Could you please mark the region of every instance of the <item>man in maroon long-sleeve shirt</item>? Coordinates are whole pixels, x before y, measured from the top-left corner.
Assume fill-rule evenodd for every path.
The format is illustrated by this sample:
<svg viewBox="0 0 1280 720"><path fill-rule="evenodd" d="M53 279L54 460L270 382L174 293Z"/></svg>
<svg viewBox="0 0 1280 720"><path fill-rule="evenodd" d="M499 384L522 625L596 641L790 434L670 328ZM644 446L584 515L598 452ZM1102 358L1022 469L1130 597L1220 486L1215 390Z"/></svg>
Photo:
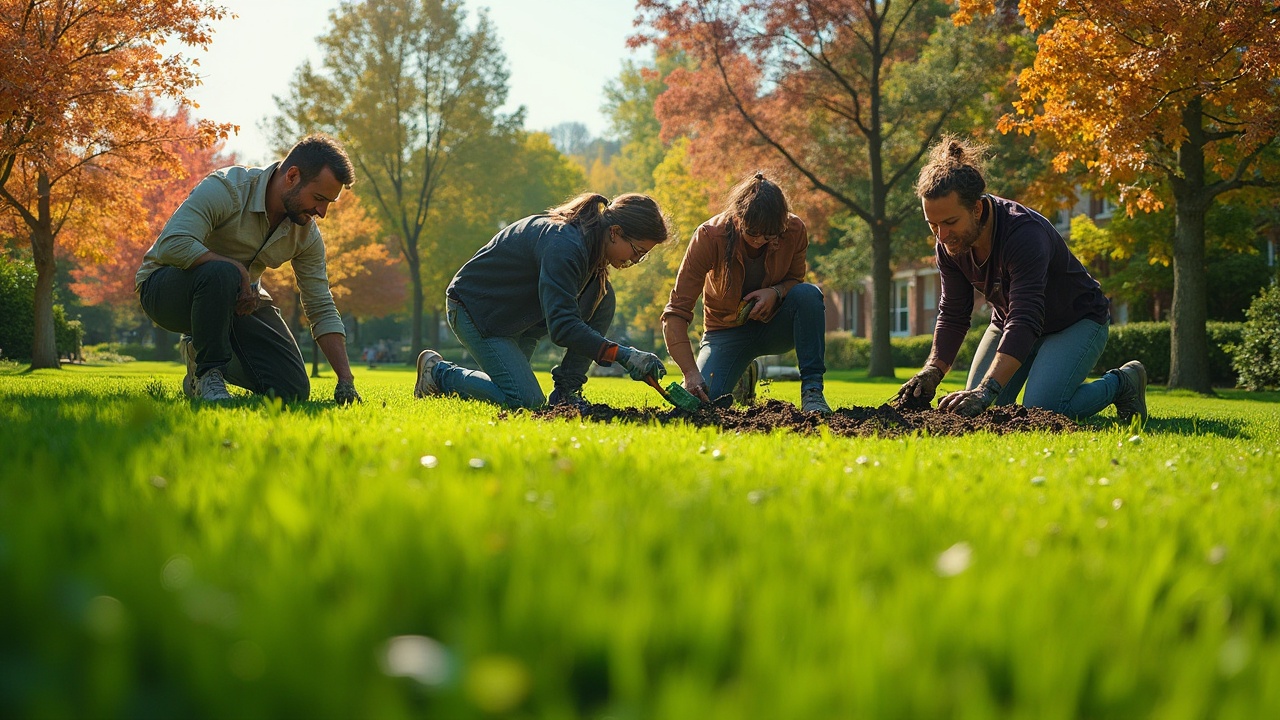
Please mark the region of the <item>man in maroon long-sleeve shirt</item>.
<svg viewBox="0 0 1280 720"><path fill-rule="evenodd" d="M935 147L916 184L924 215L937 241L935 248L941 281L941 295L932 351L924 369L900 388L899 398L931 400L939 383L950 368L970 326L974 288L983 293L992 308L991 321L976 352L965 390L946 395L938 408L973 417L994 403L1012 404L1025 385L1024 405L1049 409L1076 418L1088 417L1115 403L1119 421L1127 423L1136 415L1146 422L1146 370L1139 361L1132 361L1087 384L1082 384L1105 347L1109 323L1109 301L1047 218L1013 201L986 194L981 168L982 150L960 139L946 138Z"/></svg>

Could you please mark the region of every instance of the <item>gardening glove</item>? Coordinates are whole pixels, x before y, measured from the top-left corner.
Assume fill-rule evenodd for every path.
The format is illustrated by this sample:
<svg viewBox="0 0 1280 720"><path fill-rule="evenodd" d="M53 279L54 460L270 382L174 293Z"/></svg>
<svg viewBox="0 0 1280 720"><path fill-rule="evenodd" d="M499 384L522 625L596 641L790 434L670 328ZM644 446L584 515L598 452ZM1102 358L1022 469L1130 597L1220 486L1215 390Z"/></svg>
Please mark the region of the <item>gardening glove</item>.
<svg viewBox="0 0 1280 720"><path fill-rule="evenodd" d="M988 377L978 386L971 390L958 391L945 395L938 403L938 410L949 411L967 417L974 417L992 405L1002 390L1002 386L993 378Z"/></svg>
<svg viewBox="0 0 1280 720"><path fill-rule="evenodd" d="M665 366L655 354L620 345L617 349L616 359L623 367L627 369L631 378L637 381L644 381L648 378L659 380L666 375Z"/></svg>
<svg viewBox="0 0 1280 720"><path fill-rule="evenodd" d="M699 370L694 369L684 373L682 386L693 395L704 402L710 402L709 392L709 388Z"/></svg>
<svg viewBox="0 0 1280 720"><path fill-rule="evenodd" d="M918 397L926 403L930 402L935 397L937 388L944 376L941 369L933 365L928 365L900 387L896 398L898 402L905 402Z"/></svg>
<svg viewBox="0 0 1280 720"><path fill-rule="evenodd" d="M363 404L363 399L356 390L353 380L339 380L334 391L334 399L337 404L341 406L349 405L358 402Z"/></svg>

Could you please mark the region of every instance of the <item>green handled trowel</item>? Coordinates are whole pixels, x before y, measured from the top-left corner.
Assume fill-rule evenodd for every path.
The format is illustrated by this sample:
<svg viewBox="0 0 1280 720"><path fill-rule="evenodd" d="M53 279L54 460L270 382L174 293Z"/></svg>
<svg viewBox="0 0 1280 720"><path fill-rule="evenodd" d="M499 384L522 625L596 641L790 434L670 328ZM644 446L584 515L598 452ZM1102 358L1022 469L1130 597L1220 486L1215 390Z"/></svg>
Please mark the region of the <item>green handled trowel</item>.
<svg viewBox="0 0 1280 720"><path fill-rule="evenodd" d="M697 397L693 395L678 382L672 382L664 389L656 378L649 376L644 380L656 390L672 405L687 411L697 411L703 404Z"/></svg>

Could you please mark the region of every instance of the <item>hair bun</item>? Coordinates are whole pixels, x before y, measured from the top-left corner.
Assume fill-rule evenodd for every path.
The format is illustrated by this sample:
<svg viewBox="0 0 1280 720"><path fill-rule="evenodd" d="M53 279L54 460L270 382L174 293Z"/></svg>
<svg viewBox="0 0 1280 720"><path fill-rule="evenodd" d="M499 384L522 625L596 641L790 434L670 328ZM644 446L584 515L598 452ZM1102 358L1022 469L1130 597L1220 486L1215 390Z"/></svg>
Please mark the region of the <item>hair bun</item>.
<svg viewBox="0 0 1280 720"><path fill-rule="evenodd" d="M763 181L765 178L763 172L759 170L757 170L754 175L755 180Z"/></svg>

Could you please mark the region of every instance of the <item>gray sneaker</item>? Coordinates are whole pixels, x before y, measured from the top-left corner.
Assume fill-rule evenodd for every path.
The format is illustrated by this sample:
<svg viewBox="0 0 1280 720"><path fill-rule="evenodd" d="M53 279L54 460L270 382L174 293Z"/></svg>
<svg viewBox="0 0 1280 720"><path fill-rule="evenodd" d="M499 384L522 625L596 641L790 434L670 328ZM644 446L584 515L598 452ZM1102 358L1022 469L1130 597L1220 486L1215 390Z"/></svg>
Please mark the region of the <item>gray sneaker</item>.
<svg viewBox="0 0 1280 720"><path fill-rule="evenodd" d="M1138 361L1129 361L1114 371L1121 380L1121 389L1116 395L1113 401L1116 408L1118 420L1123 424L1129 424L1134 416L1139 417L1144 425L1148 419L1146 397L1147 373L1142 363Z"/></svg>
<svg viewBox="0 0 1280 720"><path fill-rule="evenodd" d="M804 412L816 412L822 414L830 414L833 412L824 397L823 389L818 387L814 387L802 391L801 399L802 401L800 409Z"/></svg>
<svg viewBox="0 0 1280 720"><path fill-rule="evenodd" d="M197 387L196 371L197 367L195 352L191 336L182 335L179 342L179 352L186 365L186 374L183 379L182 384L183 393L189 398L196 399L200 397Z"/></svg>
<svg viewBox="0 0 1280 720"><path fill-rule="evenodd" d="M753 360L748 364L731 393L736 402L746 405L753 403L756 398L756 385L759 379L760 371L758 360Z"/></svg>
<svg viewBox="0 0 1280 720"><path fill-rule="evenodd" d="M414 389L414 398L422 398L440 394L440 389L433 375L436 365L443 359L440 353L430 349L426 349L421 352L417 360L417 377Z"/></svg>
<svg viewBox="0 0 1280 720"><path fill-rule="evenodd" d="M216 402L234 399L227 390L222 370L218 367L208 371L196 381L197 397L203 400Z"/></svg>

